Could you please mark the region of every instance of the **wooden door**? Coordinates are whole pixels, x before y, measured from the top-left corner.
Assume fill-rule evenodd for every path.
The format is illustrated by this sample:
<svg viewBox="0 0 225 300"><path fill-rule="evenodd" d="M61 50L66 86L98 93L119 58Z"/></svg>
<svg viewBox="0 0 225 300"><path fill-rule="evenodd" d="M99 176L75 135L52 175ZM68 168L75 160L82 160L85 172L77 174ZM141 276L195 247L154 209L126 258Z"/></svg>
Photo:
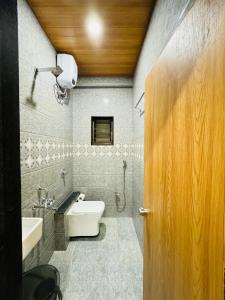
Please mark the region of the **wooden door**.
<svg viewBox="0 0 225 300"><path fill-rule="evenodd" d="M225 118L225 0L196 0L195 4L173 36L146 80L145 93L145 207L151 210L150 214L145 216L144 275L144 300L150 300L223 300L223 253L225 154L224 130Z"/></svg>

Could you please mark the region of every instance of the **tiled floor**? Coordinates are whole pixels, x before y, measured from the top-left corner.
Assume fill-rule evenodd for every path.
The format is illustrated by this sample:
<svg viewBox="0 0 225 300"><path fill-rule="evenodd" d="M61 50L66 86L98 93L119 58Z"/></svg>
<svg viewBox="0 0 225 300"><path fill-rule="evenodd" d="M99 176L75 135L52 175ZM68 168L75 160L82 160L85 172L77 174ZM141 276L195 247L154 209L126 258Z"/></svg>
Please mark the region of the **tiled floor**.
<svg viewBox="0 0 225 300"><path fill-rule="evenodd" d="M65 300L143 300L142 291L142 255L131 218L103 218L101 222L101 232L98 237L91 240L87 238L79 238L70 242L66 251L55 251L49 263L54 265L59 269L61 276L61 287Z"/></svg>

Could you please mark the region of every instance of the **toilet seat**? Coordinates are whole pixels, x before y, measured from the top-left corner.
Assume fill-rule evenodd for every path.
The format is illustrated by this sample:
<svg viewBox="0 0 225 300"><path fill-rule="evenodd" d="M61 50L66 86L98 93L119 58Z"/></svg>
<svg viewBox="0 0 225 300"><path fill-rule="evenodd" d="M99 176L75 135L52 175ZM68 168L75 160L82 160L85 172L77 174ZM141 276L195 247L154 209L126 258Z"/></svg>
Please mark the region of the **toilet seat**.
<svg viewBox="0 0 225 300"><path fill-rule="evenodd" d="M105 203L101 201L78 201L73 205L68 213L70 212L72 214L89 213L100 213L101 211L103 212L105 207Z"/></svg>

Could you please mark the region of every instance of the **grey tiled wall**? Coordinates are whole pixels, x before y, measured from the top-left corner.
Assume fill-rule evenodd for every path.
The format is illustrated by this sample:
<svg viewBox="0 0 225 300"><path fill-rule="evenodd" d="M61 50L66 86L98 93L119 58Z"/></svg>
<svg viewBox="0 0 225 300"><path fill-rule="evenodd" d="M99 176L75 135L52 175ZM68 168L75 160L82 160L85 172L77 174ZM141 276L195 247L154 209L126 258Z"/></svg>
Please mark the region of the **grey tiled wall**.
<svg viewBox="0 0 225 300"><path fill-rule="evenodd" d="M73 127L74 149L73 176L73 188L85 193L88 200L102 200L106 203L105 216L131 216L132 210L132 113L132 88L115 88L115 86L132 86L132 80L128 78L84 78L79 80L79 86L88 86L89 88L73 90ZM91 116L114 116L114 146L91 146ZM126 160L128 166L126 174L126 193L127 205L125 210L121 213L117 212L115 201L115 192L120 192L121 206L123 203L123 160ZM96 88L96 86L113 86L113 88Z"/></svg>
<svg viewBox="0 0 225 300"><path fill-rule="evenodd" d="M54 96L53 87L55 80L54 76L50 73L41 73L37 76L34 94L34 103L30 103L27 99L30 95L30 93L35 67L50 67L55 66L55 51L26 2L23 0L18 0L19 52L20 99L20 117L21 139L21 173L22 195L22 216L30 216L34 215L43 217L44 221L44 225L43 238L25 260L24 265L25 270L38 264L47 263L53 253L54 247L54 220L52 211L40 209L34 212L31 209L34 202L37 201L37 189L39 185L47 188L50 192L50 196L56 195L56 201L60 202L68 193L72 191L73 139L72 134L72 100L68 105L62 106L57 103ZM64 168L69 172L64 183L61 177L60 172Z"/></svg>
<svg viewBox="0 0 225 300"><path fill-rule="evenodd" d="M145 79L148 74L169 40L177 26L180 20L179 20L186 5L190 1L186 0L158 0L155 7L143 47L139 59L135 74L134 82L133 105L134 107L144 90ZM133 165L133 194L132 192L133 200L133 220L141 248L143 249L143 218L138 215L138 207L143 206L144 198L143 194L144 184L144 163L143 159L144 129L144 116L140 117L137 110L133 110L133 143L135 147ZM144 97L139 105L140 109L144 108Z"/></svg>

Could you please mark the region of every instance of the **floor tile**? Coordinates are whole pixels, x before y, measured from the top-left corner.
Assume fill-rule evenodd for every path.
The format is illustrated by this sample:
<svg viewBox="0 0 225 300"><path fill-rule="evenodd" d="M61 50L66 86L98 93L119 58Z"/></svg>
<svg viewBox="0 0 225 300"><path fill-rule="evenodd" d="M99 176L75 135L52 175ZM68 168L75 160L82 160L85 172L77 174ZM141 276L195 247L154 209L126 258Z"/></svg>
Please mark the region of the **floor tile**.
<svg viewBox="0 0 225 300"><path fill-rule="evenodd" d="M102 218L99 236L94 238L76 238L71 241L66 251L55 251L50 262L50 263L56 266L59 270L61 277L61 285L65 300L133 300L143 300L143 294L142 288L143 260L142 254L131 218Z"/></svg>

